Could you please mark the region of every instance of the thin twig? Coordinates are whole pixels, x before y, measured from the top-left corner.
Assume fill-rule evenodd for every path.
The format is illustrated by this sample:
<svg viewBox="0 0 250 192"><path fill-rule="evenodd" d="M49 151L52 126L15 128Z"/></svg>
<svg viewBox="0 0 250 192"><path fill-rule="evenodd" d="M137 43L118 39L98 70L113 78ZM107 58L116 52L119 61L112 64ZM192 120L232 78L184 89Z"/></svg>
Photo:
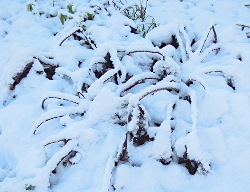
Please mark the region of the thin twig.
<svg viewBox="0 0 250 192"><path fill-rule="evenodd" d="M37 130L42 124L46 122L54 119L63 117L65 115L60 115L62 116L57 116L47 119L39 124L35 129L33 133L35 136L35 134Z"/></svg>
<svg viewBox="0 0 250 192"><path fill-rule="evenodd" d="M162 87L164 88L159 88L146 93L146 94L140 97L139 100L141 100L146 97L146 96L155 92L162 91L160 90L174 91L179 92L179 89L172 87Z"/></svg>
<svg viewBox="0 0 250 192"><path fill-rule="evenodd" d="M133 53L141 52L146 53L151 53L158 54L162 56L163 60L165 60L165 56L161 53L156 51L130 51L132 52L128 52L127 55L129 55Z"/></svg>
<svg viewBox="0 0 250 192"><path fill-rule="evenodd" d="M82 94L84 93L78 92L77 93L79 98L82 96L84 98L86 97Z"/></svg>
<svg viewBox="0 0 250 192"><path fill-rule="evenodd" d="M135 82L133 83L135 84L133 84L122 91L121 90L120 97L122 94L123 93L127 91L138 84L143 83L144 80L150 79L161 80L158 78L154 78L150 77L146 78L148 77L141 79Z"/></svg>
<svg viewBox="0 0 250 192"><path fill-rule="evenodd" d="M214 43L218 42L217 41L217 36L214 26L212 26L209 31L203 44L201 49L200 50L200 54L206 42L211 31L212 30L214 34Z"/></svg>
<svg viewBox="0 0 250 192"><path fill-rule="evenodd" d="M34 131L33 134L35 135L36 132L39 127L43 124L51 120L63 117L65 116L65 114L63 115L57 116L49 118L44 121L43 121L38 125L37 126ZM76 113L72 113L69 115L83 114L78 112L77 112Z"/></svg>
<svg viewBox="0 0 250 192"><path fill-rule="evenodd" d="M189 86L191 84L195 81L199 83L201 86L202 84L202 87L206 90L205 86L200 82L194 79L189 79L184 83Z"/></svg>
<svg viewBox="0 0 250 192"><path fill-rule="evenodd" d="M44 110L44 104L47 99L52 99L50 98L56 99L63 100L77 104L80 104L77 102L73 101L63 98L50 96L50 97L45 98L42 102L42 107Z"/></svg>
<svg viewBox="0 0 250 192"><path fill-rule="evenodd" d="M56 168L53 170L52 169L52 173L57 171L56 170L56 169L63 160L69 156L68 160L72 157L74 157L77 152L72 149L71 151L66 154L66 155L61 158L61 159L57 164ZM72 156L71 153L74 153Z"/></svg>
<svg viewBox="0 0 250 192"><path fill-rule="evenodd" d="M76 30L64 38L59 45L60 46L64 43L66 39L67 39L72 35L77 32L81 32L80 29L76 29Z"/></svg>
<svg viewBox="0 0 250 192"><path fill-rule="evenodd" d="M221 71L217 70L219 71L213 71L205 72L205 74L214 73L215 72L219 73L223 73L224 75L224 73L225 72Z"/></svg>
<svg viewBox="0 0 250 192"><path fill-rule="evenodd" d="M60 139L62 140L58 140L50 142L44 145L44 147L54 143L57 143L63 141L65 143L66 143L71 139Z"/></svg>
<svg viewBox="0 0 250 192"><path fill-rule="evenodd" d="M215 73L213 72L220 73L221 73L227 82L228 87L229 85L234 91L236 88L234 85L233 79L229 77L226 77L226 73L222 71L218 71L220 70L216 71L212 71L206 72L203 74Z"/></svg>
<svg viewBox="0 0 250 192"><path fill-rule="evenodd" d="M242 31L246 28L250 28L250 26L242 24L235 24L237 25L241 27L242 27Z"/></svg>

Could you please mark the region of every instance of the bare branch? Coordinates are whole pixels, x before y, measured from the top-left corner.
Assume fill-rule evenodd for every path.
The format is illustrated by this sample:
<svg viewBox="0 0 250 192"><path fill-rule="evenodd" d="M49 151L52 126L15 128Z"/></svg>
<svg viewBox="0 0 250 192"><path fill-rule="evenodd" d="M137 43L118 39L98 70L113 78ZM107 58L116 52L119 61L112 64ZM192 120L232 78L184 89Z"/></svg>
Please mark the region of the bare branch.
<svg viewBox="0 0 250 192"><path fill-rule="evenodd" d="M77 28L77 29L64 38L60 43L59 46L61 46L65 41L66 40L72 35L76 33L77 32L81 32L79 28Z"/></svg>
<svg viewBox="0 0 250 192"><path fill-rule="evenodd" d="M217 72L215 73L225 73L222 71L218 70L216 71L210 71L204 73L206 74L213 73Z"/></svg>
<svg viewBox="0 0 250 192"><path fill-rule="evenodd" d="M250 28L250 26L242 24L235 24L237 25L241 27L242 27L242 31L246 28Z"/></svg>
<svg viewBox="0 0 250 192"><path fill-rule="evenodd" d="M65 115L60 115L62 116L57 116L47 119L39 124L35 129L33 133L35 136L35 134L37 130L42 124L51 120L63 117Z"/></svg>
<svg viewBox="0 0 250 192"><path fill-rule="evenodd" d="M56 168L53 170L52 169L52 173L56 173L56 169L59 165L59 164L65 160L67 157L67 160L66 161L75 156L77 152L73 150L71 150L71 151L66 154L66 155L61 158L61 159L57 164Z"/></svg>
<svg viewBox="0 0 250 192"><path fill-rule="evenodd" d="M204 73L204 74L217 73L221 73L222 75L226 80L228 86L230 86L234 91L236 88L234 85L233 79L229 77L227 77L225 72L218 70L214 71L209 71Z"/></svg>
<svg viewBox="0 0 250 192"><path fill-rule="evenodd" d="M135 83L131 85L122 91L121 90L120 97L122 94L123 93L127 91L132 88L138 84L140 84L144 82L145 80L150 79L161 80L158 78L149 77L147 78L148 77L141 79L135 82L133 82Z"/></svg>
<svg viewBox="0 0 250 192"><path fill-rule="evenodd" d="M188 79L185 83L188 87L191 83L192 85L194 81L198 82L201 86L202 84L202 87L206 90L205 86L200 82L195 79Z"/></svg>
<svg viewBox="0 0 250 192"><path fill-rule="evenodd" d="M54 97L50 96L51 97L46 97L42 102L42 108L45 109L44 104L47 99L56 99L63 100L77 104L78 104L80 103L67 99L58 97Z"/></svg>
<svg viewBox="0 0 250 192"><path fill-rule="evenodd" d="M138 99L141 100L150 94L154 93L159 91L166 90L170 92L170 91L174 91L179 92L179 89L178 89L174 87L164 87L156 89L155 89L149 92L148 92L144 95L143 95Z"/></svg>
<svg viewBox="0 0 250 192"><path fill-rule="evenodd" d="M84 94L80 92L77 92L79 98L83 97L84 98L85 98Z"/></svg>
<svg viewBox="0 0 250 192"><path fill-rule="evenodd" d="M61 115L52 117L47 119L43 121L38 125L36 127L33 133L35 135L36 132L39 127L43 124L51 120L63 117L64 116L66 115L64 114L65 115ZM72 113L69 115L72 115L83 114L78 112L76 113Z"/></svg>
<svg viewBox="0 0 250 192"><path fill-rule="evenodd" d="M163 60L165 60L165 56L161 53L156 51L130 51L132 52L128 52L127 55L129 55L133 53L137 53L140 52L145 53L149 53L158 54L162 56Z"/></svg>
<svg viewBox="0 0 250 192"><path fill-rule="evenodd" d="M63 141L65 143L66 143L70 140L72 139L60 139L62 140L58 140L50 142L44 145L44 147L49 145L55 143Z"/></svg>
<svg viewBox="0 0 250 192"><path fill-rule="evenodd" d="M206 42L211 31L213 31L214 37L213 43L216 43L217 41L217 36L214 26L212 26L209 31L204 42L203 43L202 48L201 46L200 52L200 54Z"/></svg>

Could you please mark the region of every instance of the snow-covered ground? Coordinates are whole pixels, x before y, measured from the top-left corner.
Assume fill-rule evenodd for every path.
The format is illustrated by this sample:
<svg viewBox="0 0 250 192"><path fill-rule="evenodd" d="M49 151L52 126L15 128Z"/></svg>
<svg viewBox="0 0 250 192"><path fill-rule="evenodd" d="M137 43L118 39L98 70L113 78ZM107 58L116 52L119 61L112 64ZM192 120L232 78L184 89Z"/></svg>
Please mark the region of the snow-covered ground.
<svg viewBox="0 0 250 192"><path fill-rule="evenodd" d="M50 192L116 191L125 192L171 192L188 191L221 192L250 191L250 55L250 1L236 0L140 0L0 0L0 192L20 192L25 191Z"/></svg>

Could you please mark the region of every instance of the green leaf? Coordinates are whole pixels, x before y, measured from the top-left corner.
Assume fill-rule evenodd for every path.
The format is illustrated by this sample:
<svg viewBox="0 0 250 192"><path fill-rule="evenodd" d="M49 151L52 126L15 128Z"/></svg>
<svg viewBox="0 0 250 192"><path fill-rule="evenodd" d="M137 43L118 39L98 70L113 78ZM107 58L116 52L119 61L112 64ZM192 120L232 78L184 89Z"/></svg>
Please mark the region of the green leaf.
<svg viewBox="0 0 250 192"><path fill-rule="evenodd" d="M87 26L83 25L80 27L85 31L86 31L86 27Z"/></svg>
<svg viewBox="0 0 250 192"><path fill-rule="evenodd" d="M32 11L33 9L33 4L27 4L26 6L28 11Z"/></svg>
<svg viewBox="0 0 250 192"><path fill-rule="evenodd" d="M26 190L35 190L36 187L35 186L26 184L25 187Z"/></svg>
<svg viewBox="0 0 250 192"><path fill-rule="evenodd" d="M72 4L68 4L67 7L69 13L74 14L76 12L74 11L73 10L73 5Z"/></svg>
<svg viewBox="0 0 250 192"><path fill-rule="evenodd" d="M63 14L60 14L59 18L62 24L63 26L67 18L67 16Z"/></svg>
<svg viewBox="0 0 250 192"><path fill-rule="evenodd" d="M95 15L93 14L87 13L87 20L93 20Z"/></svg>

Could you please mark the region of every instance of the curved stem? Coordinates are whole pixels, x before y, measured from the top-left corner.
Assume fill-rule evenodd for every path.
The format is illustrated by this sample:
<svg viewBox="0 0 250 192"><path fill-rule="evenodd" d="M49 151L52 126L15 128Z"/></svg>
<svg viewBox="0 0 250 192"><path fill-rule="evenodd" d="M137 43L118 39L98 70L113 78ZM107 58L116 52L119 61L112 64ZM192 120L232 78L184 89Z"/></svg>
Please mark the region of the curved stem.
<svg viewBox="0 0 250 192"><path fill-rule="evenodd" d="M65 143L66 143L71 139L61 139L59 140L53 141L48 143L44 145L44 147L49 145L55 143L63 141Z"/></svg>
<svg viewBox="0 0 250 192"><path fill-rule="evenodd" d="M179 89L172 87L163 87L161 88L155 89L149 92L148 92L140 97L139 100L140 101L141 100L150 94L154 93L155 92L162 91L160 90L174 91L179 92Z"/></svg>
<svg viewBox="0 0 250 192"><path fill-rule="evenodd" d="M72 101L64 98L56 97L51 97L53 96L45 98L42 102L42 107L44 110L44 104L47 99L52 99L50 98L56 99L63 100L77 104L80 104L78 102Z"/></svg>
<svg viewBox="0 0 250 192"><path fill-rule="evenodd" d="M162 56L163 60L165 60L165 56L161 53L156 51L130 51L132 52L128 52L127 55L131 55L130 54L139 52L146 53L151 53L158 54Z"/></svg>
<svg viewBox="0 0 250 192"><path fill-rule="evenodd" d="M151 79L159 80L161 79L157 78L147 77L149 78L144 78L134 82L135 83L131 85L125 89L121 91L120 95L123 95L121 94L127 91L132 88L138 84L143 83L144 80Z"/></svg>

